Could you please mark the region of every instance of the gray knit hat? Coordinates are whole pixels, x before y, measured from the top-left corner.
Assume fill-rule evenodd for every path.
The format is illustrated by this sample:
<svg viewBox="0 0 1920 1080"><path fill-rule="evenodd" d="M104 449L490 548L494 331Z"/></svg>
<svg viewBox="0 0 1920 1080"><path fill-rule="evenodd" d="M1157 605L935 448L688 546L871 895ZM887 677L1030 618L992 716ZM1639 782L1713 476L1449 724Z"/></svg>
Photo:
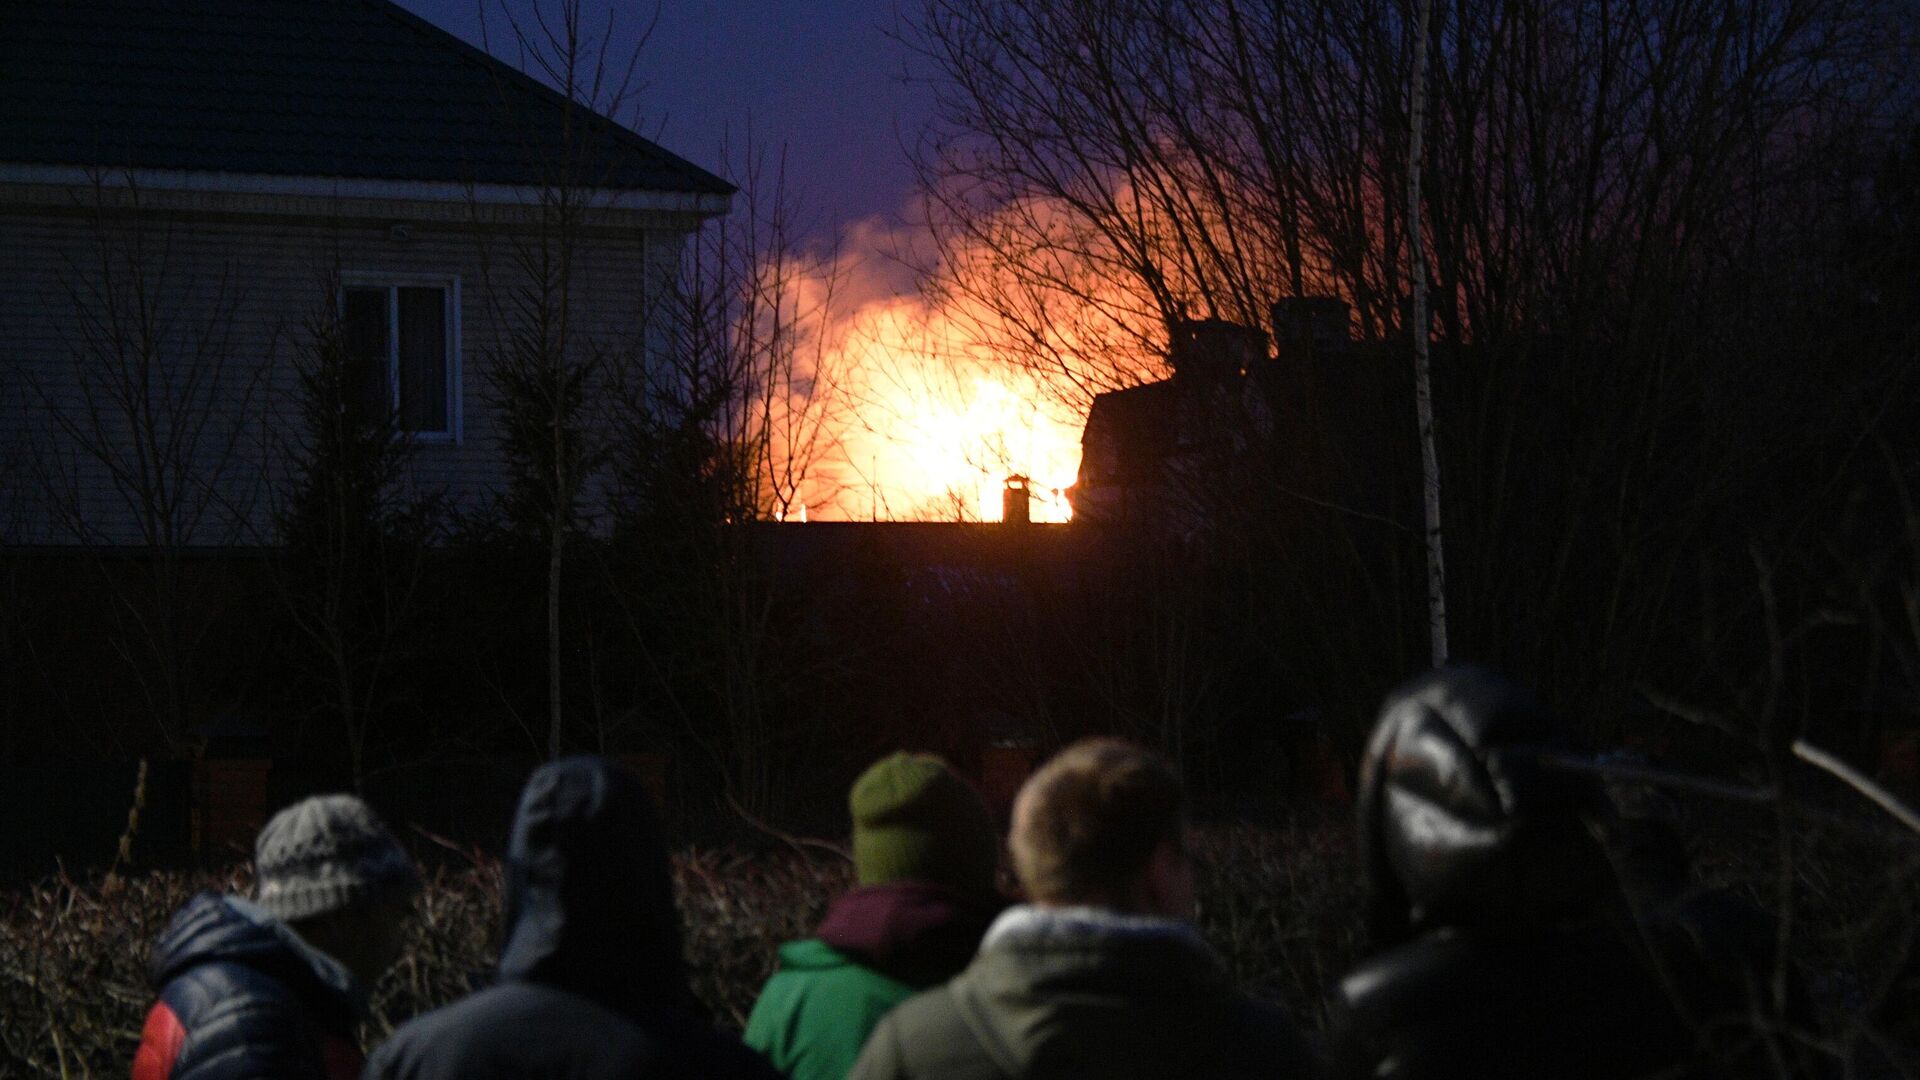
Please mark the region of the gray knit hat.
<svg viewBox="0 0 1920 1080"><path fill-rule="evenodd" d="M309 797L280 811L260 830L254 847L258 905L282 921L294 921L414 891L419 881L411 858L365 802L348 794Z"/></svg>

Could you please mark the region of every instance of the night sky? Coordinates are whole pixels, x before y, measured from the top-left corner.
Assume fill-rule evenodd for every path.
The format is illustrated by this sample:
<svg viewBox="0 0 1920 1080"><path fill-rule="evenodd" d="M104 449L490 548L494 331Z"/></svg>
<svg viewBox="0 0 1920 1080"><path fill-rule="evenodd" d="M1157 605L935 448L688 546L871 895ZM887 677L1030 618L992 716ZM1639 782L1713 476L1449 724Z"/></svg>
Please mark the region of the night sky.
<svg viewBox="0 0 1920 1080"><path fill-rule="evenodd" d="M642 56L641 132L703 167L719 170L724 142L743 149L750 123L754 142L771 154L786 146L789 183L801 197L810 234L824 238L842 224L875 215L897 216L912 190L912 176L903 150L929 115L931 93L925 85L908 85L901 77L906 51L887 35L896 24L898 0L663 0L657 24ZM405 7L478 46L482 18L474 0L398 0ZM616 37L628 44L643 30L652 5L627 1L617 8ZM511 60L497 0L485 0L495 53ZM585 0L588 26L596 31L605 24L607 0ZM506 0L517 11L529 8L531 0Z"/></svg>

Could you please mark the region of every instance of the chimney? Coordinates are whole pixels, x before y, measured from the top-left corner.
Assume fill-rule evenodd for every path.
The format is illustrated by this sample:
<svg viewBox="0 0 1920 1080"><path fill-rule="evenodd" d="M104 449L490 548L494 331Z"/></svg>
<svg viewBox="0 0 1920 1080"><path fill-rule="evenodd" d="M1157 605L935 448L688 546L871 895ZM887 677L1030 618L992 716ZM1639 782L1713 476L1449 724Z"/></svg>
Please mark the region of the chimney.
<svg viewBox="0 0 1920 1080"><path fill-rule="evenodd" d="M1267 336L1262 330L1219 319L1175 321L1170 328L1170 361L1176 379L1189 380L1196 378L1224 381L1238 377L1267 358Z"/></svg>
<svg viewBox="0 0 1920 1080"><path fill-rule="evenodd" d="M1014 474L1006 479L1003 491L1003 523L1024 525L1030 523L1030 479L1024 475Z"/></svg>
<svg viewBox="0 0 1920 1080"><path fill-rule="evenodd" d="M1350 320L1348 304L1335 296L1299 296L1280 299L1273 304L1272 311L1275 339L1283 351L1304 350L1321 353L1340 349L1350 342Z"/></svg>

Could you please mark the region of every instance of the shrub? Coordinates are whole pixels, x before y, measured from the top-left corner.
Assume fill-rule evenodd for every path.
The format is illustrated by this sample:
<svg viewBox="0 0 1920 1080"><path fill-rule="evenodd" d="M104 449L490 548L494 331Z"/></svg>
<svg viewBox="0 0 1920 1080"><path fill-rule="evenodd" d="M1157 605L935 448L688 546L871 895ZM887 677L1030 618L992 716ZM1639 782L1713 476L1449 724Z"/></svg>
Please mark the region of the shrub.
<svg viewBox="0 0 1920 1080"><path fill-rule="evenodd" d="M153 995L145 972L150 947L177 908L199 890L251 892L251 873L244 864L212 872L158 871L140 876L83 882L61 875L0 898L0 1075L67 1076L124 1075ZM694 990L722 1026L741 1028L782 941L805 935L822 914L829 898L850 884L850 873L838 860L787 854L759 855L724 849L693 849L678 854L673 861ZM476 855L463 866L436 869L426 876L403 956L376 990L367 1043L377 1043L397 1023L485 984L496 956L502 922L502 874L497 861Z"/></svg>

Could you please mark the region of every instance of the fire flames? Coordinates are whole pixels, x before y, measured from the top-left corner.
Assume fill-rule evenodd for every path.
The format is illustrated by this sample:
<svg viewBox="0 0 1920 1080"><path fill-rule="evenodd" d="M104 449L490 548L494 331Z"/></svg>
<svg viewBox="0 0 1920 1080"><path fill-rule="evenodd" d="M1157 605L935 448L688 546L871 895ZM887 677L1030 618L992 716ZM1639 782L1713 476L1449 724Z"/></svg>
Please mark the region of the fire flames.
<svg viewBox="0 0 1920 1080"><path fill-rule="evenodd" d="M1076 480L1086 405L1039 371L1006 361L978 331L982 321L920 296L884 269L898 265L873 258L871 249L887 236L875 225L849 231L847 244L861 249L840 263L839 310L821 305L820 342L807 400L789 407L814 409L826 434L818 459L810 463L793 505L780 516L787 521L884 520L998 521L1003 517L1003 489L1011 475L1029 478L1029 517L1036 522L1065 522L1072 514L1065 490Z"/></svg>
<svg viewBox="0 0 1920 1080"><path fill-rule="evenodd" d="M1031 520L1061 522L1071 517L1064 490L1073 483L1079 462L1082 418L1027 373L947 358L901 337L880 334L853 347L856 361L848 366L851 405L840 438L839 497L817 515L915 520L1000 520L1005 480L1016 474L1032 478Z"/></svg>

